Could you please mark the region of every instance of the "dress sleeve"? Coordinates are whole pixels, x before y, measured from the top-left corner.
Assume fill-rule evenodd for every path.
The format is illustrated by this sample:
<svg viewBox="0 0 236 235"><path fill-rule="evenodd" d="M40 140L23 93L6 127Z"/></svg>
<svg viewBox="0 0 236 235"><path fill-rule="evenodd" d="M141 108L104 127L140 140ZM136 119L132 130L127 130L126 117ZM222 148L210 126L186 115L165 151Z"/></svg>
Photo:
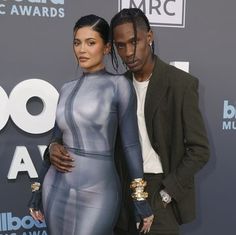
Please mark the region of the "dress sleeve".
<svg viewBox="0 0 236 235"><path fill-rule="evenodd" d="M125 154L125 159L127 164L129 175L131 179L139 178L143 178L143 162L140 145L136 112L137 108L136 94L130 80L129 80L123 76L118 79L117 88L118 110L119 124L119 128L122 142L122 146Z"/></svg>
<svg viewBox="0 0 236 235"><path fill-rule="evenodd" d="M139 140L139 136L136 111L137 107L136 94L130 80L129 80L122 76L119 78L117 87L118 103L119 123L119 127L122 144L125 155L125 159L127 163L128 171L129 177L130 175L131 180L139 178L143 178L143 160L141 152L141 148ZM140 222L141 220L150 216L153 214L152 210L147 200L133 200L133 209L134 215L136 222Z"/></svg>
<svg viewBox="0 0 236 235"><path fill-rule="evenodd" d="M43 155L43 159L41 167L39 173L38 177L37 182L40 183L40 189L33 192L32 191L31 197L28 203L28 207L36 210L40 210L43 211L42 202L42 192L41 187L43 183L45 176L51 164L50 162L49 147L48 145ZM54 142L61 143L62 141L62 134L59 128L55 122L55 124L53 130L52 138L51 139L51 143Z"/></svg>
<svg viewBox="0 0 236 235"><path fill-rule="evenodd" d="M39 173L38 178L36 183L39 183L40 185L38 190L32 192L31 195L30 199L28 203L28 208L31 208L37 211L39 210L43 212L42 199L42 184L45 176L51 164L50 163L49 159L46 158L45 156L46 156L48 152L47 148L44 153L44 159L42 162L42 164Z"/></svg>

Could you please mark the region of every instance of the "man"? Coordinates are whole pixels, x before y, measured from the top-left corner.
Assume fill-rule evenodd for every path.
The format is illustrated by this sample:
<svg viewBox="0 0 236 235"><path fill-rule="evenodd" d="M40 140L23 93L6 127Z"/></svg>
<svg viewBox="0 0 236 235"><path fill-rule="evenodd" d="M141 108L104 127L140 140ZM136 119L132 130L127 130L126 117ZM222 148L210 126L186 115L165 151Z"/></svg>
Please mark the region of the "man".
<svg viewBox="0 0 236 235"><path fill-rule="evenodd" d="M147 182L148 199L155 215L152 227L149 234L154 235L175 235L179 234L179 225L192 221L195 217L194 182L194 176L205 164L209 157L209 149L208 142L204 125L198 105L198 80L187 73L165 63L153 54L154 48L154 44L153 35L147 18L141 10L135 8L133 9L124 9L115 15L111 22L111 36L119 55L129 70L126 74L127 78L132 80L137 96L138 106L137 111L140 140L143 155L145 178ZM122 180L124 201L117 226L116 235L133 235L138 234L131 211L132 210L130 200L128 196L129 184L127 172L122 161L122 149L117 144L117 166ZM64 172L73 170L73 161L61 145L54 143L50 147L50 161L59 171ZM114 66L117 66L117 58L113 57ZM111 50L114 51L113 45Z"/></svg>

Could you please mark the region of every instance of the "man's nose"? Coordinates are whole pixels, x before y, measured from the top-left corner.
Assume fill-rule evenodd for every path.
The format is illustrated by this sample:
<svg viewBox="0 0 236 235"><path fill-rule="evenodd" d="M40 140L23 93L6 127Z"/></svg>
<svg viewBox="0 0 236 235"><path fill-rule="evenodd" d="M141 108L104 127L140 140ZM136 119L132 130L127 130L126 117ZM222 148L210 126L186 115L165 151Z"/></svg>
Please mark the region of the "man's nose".
<svg viewBox="0 0 236 235"><path fill-rule="evenodd" d="M126 50L126 57L128 57L128 58L132 56L133 56L134 52L134 46L132 45L127 45Z"/></svg>

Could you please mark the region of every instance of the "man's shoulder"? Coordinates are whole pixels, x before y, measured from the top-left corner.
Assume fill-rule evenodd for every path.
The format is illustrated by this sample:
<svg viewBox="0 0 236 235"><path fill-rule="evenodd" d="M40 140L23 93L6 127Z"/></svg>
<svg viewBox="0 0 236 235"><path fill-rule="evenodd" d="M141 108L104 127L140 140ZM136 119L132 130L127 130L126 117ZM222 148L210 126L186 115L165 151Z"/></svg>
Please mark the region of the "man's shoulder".
<svg viewBox="0 0 236 235"><path fill-rule="evenodd" d="M168 80L168 84L173 88L182 88L184 89L192 84L198 84L198 79L189 73L182 70L172 65L165 63L167 62L161 61L159 58L159 64L160 62L164 72L161 74L164 76L163 79L167 79Z"/></svg>
<svg viewBox="0 0 236 235"><path fill-rule="evenodd" d="M189 73L174 66L166 63L167 62L162 61L162 62L165 67L166 75L170 80L170 81L174 82L189 83L193 82L198 80L198 79Z"/></svg>

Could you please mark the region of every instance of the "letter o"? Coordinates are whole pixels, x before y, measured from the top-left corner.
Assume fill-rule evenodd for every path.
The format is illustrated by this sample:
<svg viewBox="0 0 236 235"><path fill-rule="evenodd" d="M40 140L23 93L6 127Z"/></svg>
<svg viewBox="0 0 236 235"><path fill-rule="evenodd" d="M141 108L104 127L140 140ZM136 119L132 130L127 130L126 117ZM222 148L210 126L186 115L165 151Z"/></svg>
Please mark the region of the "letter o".
<svg viewBox="0 0 236 235"><path fill-rule="evenodd" d="M6 93L0 85L0 105L1 103L0 108L0 130L5 126L8 120L9 116L9 111L8 104L9 102L8 97Z"/></svg>
<svg viewBox="0 0 236 235"><path fill-rule="evenodd" d="M30 216L25 216L24 218L23 216L21 223L22 223L22 227L26 229L31 229L35 224L33 218Z"/></svg>
<svg viewBox="0 0 236 235"><path fill-rule="evenodd" d="M55 118L56 107L59 95L56 89L49 83L43 80L34 78L33 79L29 79L19 83L13 89L9 96L9 100L10 112L11 117L14 122L18 127L26 132L34 134L39 134L44 133L50 130L54 126ZM41 113L37 115L32 115L28 112L27 107L27 101L33 97L37 97L42 100L43 105L43 109Z"/></svg>

